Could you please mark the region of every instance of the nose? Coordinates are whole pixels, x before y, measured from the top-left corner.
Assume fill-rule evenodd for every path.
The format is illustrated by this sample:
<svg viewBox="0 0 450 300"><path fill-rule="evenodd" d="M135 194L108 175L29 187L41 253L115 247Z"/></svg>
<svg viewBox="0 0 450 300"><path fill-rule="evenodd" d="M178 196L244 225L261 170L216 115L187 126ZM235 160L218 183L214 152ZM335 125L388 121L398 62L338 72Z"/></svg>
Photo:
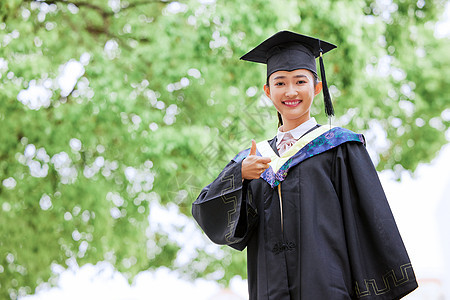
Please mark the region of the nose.
<svg viewBox="0 0 450 300"><path fill-rule="evenodd" d="M297 96L297 92L294 86L290 85L287 85L286 87L285 96L289 98L292 98Z"/></svg>

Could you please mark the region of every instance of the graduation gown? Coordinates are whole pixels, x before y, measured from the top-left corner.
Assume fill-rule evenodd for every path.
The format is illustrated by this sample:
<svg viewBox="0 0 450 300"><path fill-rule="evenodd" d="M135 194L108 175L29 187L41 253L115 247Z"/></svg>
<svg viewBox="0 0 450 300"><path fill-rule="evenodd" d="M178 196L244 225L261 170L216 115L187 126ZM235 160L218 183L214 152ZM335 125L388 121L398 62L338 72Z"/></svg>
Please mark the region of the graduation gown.
<svg viewBox="0 0 450 300"><path fill-rule="evenodd" d="M251 300L320 299L398 299L415 289L417 285L412 267L375 169L365 148L363 136L337 126L310 141L306 138L302 145L292 147L295 154L268 168L259 179L241 181L241 161L250 153L248 148L231 160L216 179L202 190L192 207L192 214L205 233L213 242L241 250L247 247L247 262L249 294ZM257 155L277 157L276 138L257 145ZM306 135L317 131L318 126Z"/></svg>

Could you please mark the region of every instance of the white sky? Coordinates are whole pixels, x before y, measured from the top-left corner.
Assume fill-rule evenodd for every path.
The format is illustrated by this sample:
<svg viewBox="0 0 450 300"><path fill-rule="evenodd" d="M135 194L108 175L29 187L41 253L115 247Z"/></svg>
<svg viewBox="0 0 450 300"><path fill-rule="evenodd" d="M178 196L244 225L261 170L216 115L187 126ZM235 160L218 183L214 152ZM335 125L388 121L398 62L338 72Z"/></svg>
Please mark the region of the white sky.
<svg viewBox="0 0 450 300"><path fill-rule="evenodd" d="M441 237L438 228L438 218L440 217L438 207L442 202L450 200L448 196L444 195L444 190L450 186L450 144L442 148L439 155L431 164L421 165L415 173L413 178L405 172L400 183L391 179L390 171L381 172L380 176L392 210L414 266L417 274L420 277L426 278L443 275L442 263L444 258L441 245Z"/></svg>

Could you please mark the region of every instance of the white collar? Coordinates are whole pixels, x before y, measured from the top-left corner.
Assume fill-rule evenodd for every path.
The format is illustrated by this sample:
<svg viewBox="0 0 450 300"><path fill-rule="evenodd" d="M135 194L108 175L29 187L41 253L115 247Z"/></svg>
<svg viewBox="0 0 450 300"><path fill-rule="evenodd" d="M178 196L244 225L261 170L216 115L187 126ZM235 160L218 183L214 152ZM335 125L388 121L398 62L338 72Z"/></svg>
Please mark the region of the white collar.
<svg viewBox="0 0 450 300"><path fill-rule="evenodd" d="M280 129L278 129L277 134L277 143L276 141L277 148L283 138L285 134L289 132L293 137L297 140L308 131L317 125L317 123L314 117L313 117L301 124L295 128L289 131L285 132L280 131Z"/></svg>

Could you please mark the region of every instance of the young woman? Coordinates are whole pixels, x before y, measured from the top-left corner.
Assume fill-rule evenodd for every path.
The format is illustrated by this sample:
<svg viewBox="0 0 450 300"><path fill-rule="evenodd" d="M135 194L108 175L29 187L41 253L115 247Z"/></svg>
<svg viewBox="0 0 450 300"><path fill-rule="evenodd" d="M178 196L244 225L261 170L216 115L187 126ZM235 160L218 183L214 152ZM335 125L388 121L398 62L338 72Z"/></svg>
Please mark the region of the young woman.
<svg viewBox="0 0 450 300"><path fill-rule="evenodd" d="M323 72L322 54L335 48L332 44L292 32L284 31L274 35L245 55L241 59L267 64L267 83L264 87L264 92L272 101L279 114L280 126L274 139L256 144L253 140L251 148L241 152L228 164L214 181L203 189L193 205L192 212L199 225L213 242L228 245L241 251L247 246L248 282L250 299L258 300L267 299L399 299L417 287L413 270L374 167L366 151L363 136L342 128L325 125L320 127L310 115L310 109L313 99L323 88L327 115L333 113ZM316 59L320 55L322 82L317 80Z"/></svg>

